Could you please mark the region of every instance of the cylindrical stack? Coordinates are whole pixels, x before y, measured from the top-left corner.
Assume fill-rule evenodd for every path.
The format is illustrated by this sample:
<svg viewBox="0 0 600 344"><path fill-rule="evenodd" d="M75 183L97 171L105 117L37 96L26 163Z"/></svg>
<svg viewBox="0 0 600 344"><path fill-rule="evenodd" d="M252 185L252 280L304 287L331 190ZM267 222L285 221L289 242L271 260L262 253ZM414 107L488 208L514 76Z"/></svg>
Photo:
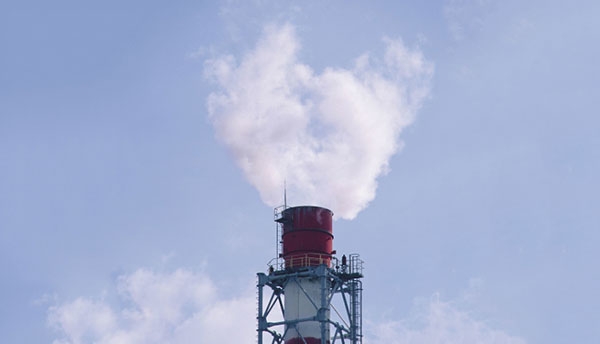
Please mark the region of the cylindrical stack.
<svg viewBox="0 0 600 344"><path fill-rule="evenodd" d="M333 249L332 218L333 214L329 209L312 206L302 206L285 209L282 214L283 232L283 253L286 269L297 270L323 265L330 266ZM328 285L322 286L323 281L312 278L303 278L299 277L293 282L287 283L284 289L285 301L285 320L293 323L298 320L316 317L319 311L315 306L320 308L324 290ZM329 326L316 321L299 321L294 328L288 328L285 337L285 344L322 344L321 337L329 338ZM320 311L328 318L329 314L329 305Z"/></svg>
<svg viewBox="0 0 600 344"><path fill-rule="evenodd" d="M333 213L328 209L320 207L310 206L299 206L285 209L282 214L283 232L282 238L283 240L283 254L286 268L300 268L310 266L317 266L323 264L330 266L333 245L332 222Z"/></svg>

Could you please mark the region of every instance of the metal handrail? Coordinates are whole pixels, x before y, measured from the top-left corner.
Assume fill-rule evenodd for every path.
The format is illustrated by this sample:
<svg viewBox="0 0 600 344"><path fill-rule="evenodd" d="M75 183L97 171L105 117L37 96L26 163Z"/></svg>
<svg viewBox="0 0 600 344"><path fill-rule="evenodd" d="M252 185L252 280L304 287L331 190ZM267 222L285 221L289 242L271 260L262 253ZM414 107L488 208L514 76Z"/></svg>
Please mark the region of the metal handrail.
<svg viewBox="0 0 600 344"><path fill-rule="evenodd" d="M273 267L274 270L283 270L287 268L294 268L308 266L315 266L323 264L327 265L335 258L330 255L315 253L306 253L301 255L295 254L288 257L279 257L271 259L267 264L269 267Z"/></svg>
<svg viewBox="0 0 600 344"><path fill-rule="evenodd" d="M316 253L306 253L301 255L293 254L288 257L279 257L271 259L267 264L270 267L277 271L286 269L287 268L294 268L308 266L314 266L324 264L337 268L336 270L341 268L342 272L352 274L358 274L362 275L363 267L363 261L358 254L349 254L348 257L346 266L341 265L341 259L332 255Z"/></svg>

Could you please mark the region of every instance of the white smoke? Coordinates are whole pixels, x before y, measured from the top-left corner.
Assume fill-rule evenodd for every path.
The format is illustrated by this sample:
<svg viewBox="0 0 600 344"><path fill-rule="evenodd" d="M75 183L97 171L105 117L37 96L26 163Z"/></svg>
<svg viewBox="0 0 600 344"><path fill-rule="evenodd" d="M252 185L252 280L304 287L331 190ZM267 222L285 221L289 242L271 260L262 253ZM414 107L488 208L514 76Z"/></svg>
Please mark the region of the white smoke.
<svg viewBox="0 0 600 344"><path fill-rule="evenodd" d="M314 204L330 208L341 218L352 219L374 199L377 187L377 178L388 171L389 159L401 148L400 131L412 122L416 113L429 93L429 86L433 71L433 65L425 60L420 51L408 49L401 40L384 39L386 50L382 59L375 59L366 54L357 58L353 69L327 68L319 74L297 60L297 56L300 46L293 27L289 24L282 26L268 26L255 48L244 55L239 63L230 55L206 61L206 74L220 86L220 90L208 96L208 110L219 139L228 146L250 183L257 188L263 201L272 207L282 203L282 188L286 180L289 194L295 204Z"/></svg>

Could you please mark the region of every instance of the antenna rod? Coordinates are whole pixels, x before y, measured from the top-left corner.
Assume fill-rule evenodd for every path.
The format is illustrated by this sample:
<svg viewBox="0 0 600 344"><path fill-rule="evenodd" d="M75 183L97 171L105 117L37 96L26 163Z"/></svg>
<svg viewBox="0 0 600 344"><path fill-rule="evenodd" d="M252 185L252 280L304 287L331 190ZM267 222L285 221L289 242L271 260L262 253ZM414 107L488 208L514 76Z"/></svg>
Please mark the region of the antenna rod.
<svg viewBox="0 0 600 344"><path fill-rule="evenodd" d="M286 181L284 178L284 209L287 209L287 190Z"/></svg>

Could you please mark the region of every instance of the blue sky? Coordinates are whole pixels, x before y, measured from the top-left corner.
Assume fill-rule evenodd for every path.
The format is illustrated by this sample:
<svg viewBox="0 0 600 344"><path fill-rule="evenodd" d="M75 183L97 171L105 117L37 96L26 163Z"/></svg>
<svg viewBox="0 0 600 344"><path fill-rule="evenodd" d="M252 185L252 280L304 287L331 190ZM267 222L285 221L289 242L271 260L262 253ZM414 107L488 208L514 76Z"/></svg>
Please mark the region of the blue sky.
<svg viewBox="0 0 600 344"><path fill-rule="evenodd" d="M0 3L0 272L0 340L7 343L170 343L211 342L228 332L230 341L255 342L255 276L275 254L275 226L272 220L271 177L259 177L243 164L249 160L257 170L306 177L311 182L294 184L289 203L319 200L305 190L318 186L336 216L334 245L338 252L359 252L365 261L364 298L365 343L594 343L600 336L596 321L600 307L599 232L600 121L597 111L600 48L599 5L591 1L538 1L451 0L422 3L409 2L305 1L124 2L29 1ZM220 127L217 119L230 118L236 126L255 109L277 108L281 104L301 105L296 120L306 117L316 125L297 141L256 141L234 145L238 136ZM329 152L325 133L361 106L374 111L357 111L355 117L369 120L386 113L404 123L387 135L369 128L345 141L356 153L310 166L283 163L300 141L321 144L316 152ZM281 87L295 86L280 104L258 86L274 60L254 58L262 51L281 58L289 45L260 45L283 31L280 42L297 46L284 68L303 66L306 73L284 78ZM393 99L413 107L375 101L381 98L347 93L346 85L365 86L370 78L380 78L393 96L404 90L423 90L424 96L410 103L404 94ZM326 186L344 179L344 195L372 182L377 195L365 191L353 216ZM407 53L395 59L400 69L389 69L384 56L393 41ZM210 109L210 96L231 94L250 89L245 103L229 98ZM233 83L221 83L213 62L228 61ZM327 96L333 94L353 105L347 113L327 106ZM282 164L256 165L273 152L282 156ZM243 61L253 61L255 78L244 78ZM356 83L325 83L342 75L353 76ZM416 60L412 79L398 71ZM359 72L357 58L368 55L370 63ZM282 125L291 117L265 117ZM339 167L355 158L353 169ZM394 144L398 149L380 153Z"/></svg>

